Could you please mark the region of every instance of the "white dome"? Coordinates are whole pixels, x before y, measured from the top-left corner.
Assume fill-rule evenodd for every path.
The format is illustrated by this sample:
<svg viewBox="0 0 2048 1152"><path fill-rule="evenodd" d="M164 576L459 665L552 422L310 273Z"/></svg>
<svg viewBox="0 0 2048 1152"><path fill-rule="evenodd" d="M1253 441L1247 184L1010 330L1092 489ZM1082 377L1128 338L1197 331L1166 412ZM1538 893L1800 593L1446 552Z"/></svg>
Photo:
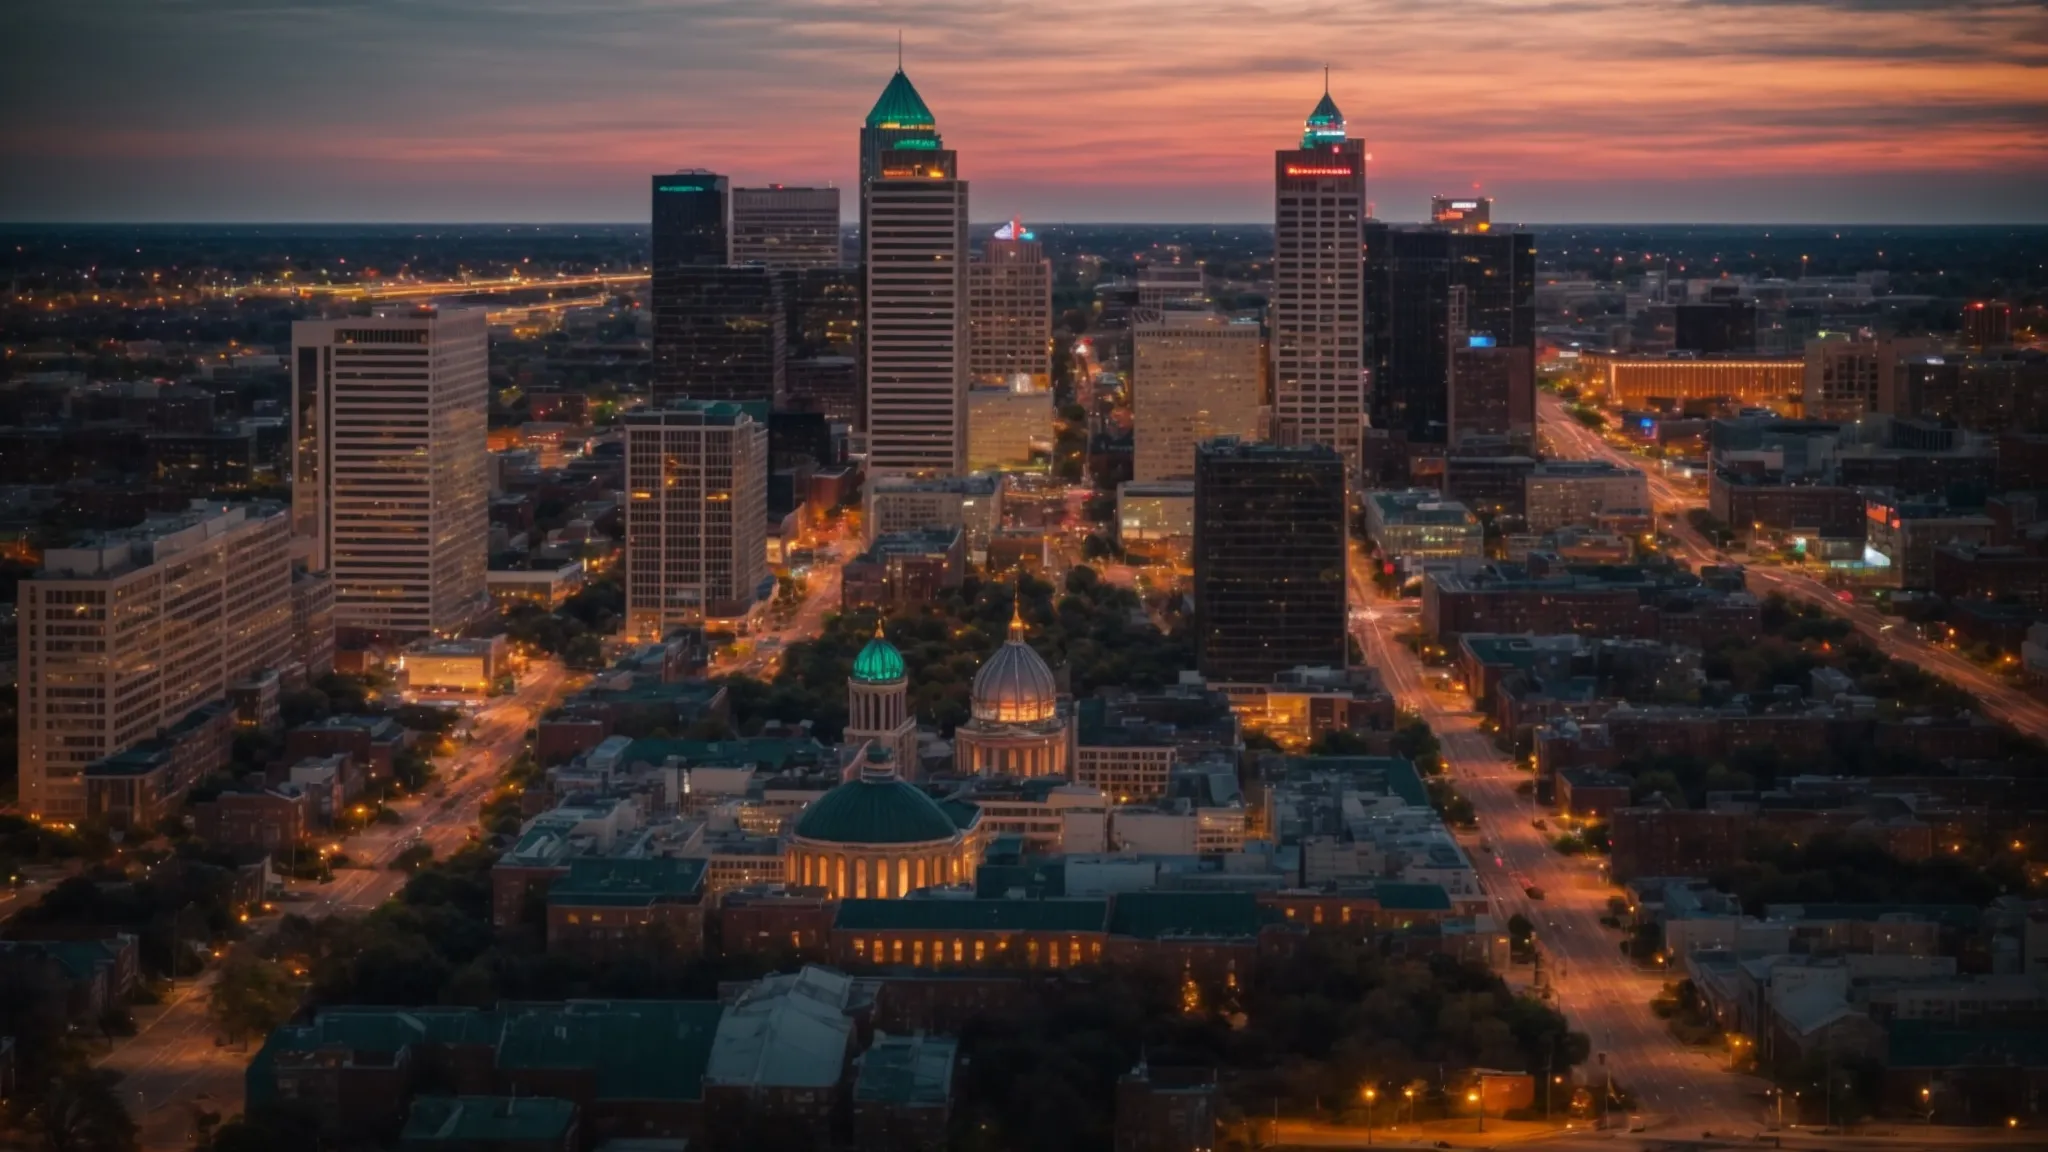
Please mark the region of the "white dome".
<svg viewBox="0 0 2048 1152"><path fill-rule="evenodd" d="M972 685L971 712L976 721L1003 723L1030 723L1052 719L1056 711L1058 688L1052 672L1042 657L1025 642L1022 615L1013 615L1008 640L979 669Z"/></svg>

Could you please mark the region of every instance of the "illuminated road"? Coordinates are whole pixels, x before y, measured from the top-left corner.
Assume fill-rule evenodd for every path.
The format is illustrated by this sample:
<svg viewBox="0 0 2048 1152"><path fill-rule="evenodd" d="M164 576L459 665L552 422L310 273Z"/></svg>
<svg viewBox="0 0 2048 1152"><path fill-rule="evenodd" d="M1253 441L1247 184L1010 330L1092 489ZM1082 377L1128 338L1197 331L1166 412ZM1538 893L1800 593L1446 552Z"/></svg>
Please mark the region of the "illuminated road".
<svg viewBox="0 0 2048 1152"><path fill-rule="evenodd" d="M792 643L821 635L825 614L841 609L843 588L843 566L859 549L846 535L843 527L819 542L814 550L816 557L805 583L804 599L782 627L755 632L745 652L737 658L719 663L712 669L714 675L742 674L759 679L772 678L778 670L784 653Z"/></svg>
<svg viewBox="0 0 2048 1152"><path fill-rule="evenodd" d="M1370 579L1370 562L1354 542L1350 568L1352 603L1362 608L1353 624L1368 663L1380 672L1400 705L1425 719L1441 741L1445 765L1481 822L1478 838L1463 838L1501 922L1520 912L1534 923L1559 1006L1576 1029L1589 1035L1596 1058L1578 1071L1583 1081L1598 1083L1602 1053L1613 1078L1635 1093L1644 1123L1658 1131L1681 1122L1686 1130L1758 1130L1762 1121L1761 1087L1725 1073L1712 1055L1682 1046L1648 1008L1663 982L1662 974L1641 972L1619 951L1620 934L1597 923L1613 890L1602 879L1596 861L1560 856L1531 821L1545 815L1530 797L1517 795L1516 785L1534 779L1495 747L1466 698L1428 687L1429 674L1398 636L1420 629L1416 601L1383 600ZM1539 901L1523 891L1522 878L1544 895Z"/></svg>
<svg viewBox="0 0 2048 1152"><path fill-rule="evenodd" d="M650 280L649 272L592 274L546 278L514 276L499 278L425 282L395 281L359 284L305 285L281 284L241 285L220 290L222 294L240 296L267 296L320 297L355 300L393 300L455 295L485 294L584 287L630 287L645 284Z"/></svg>
<svg viewBox="0 0 2048 1152"><path fill-rule="evenodd" d="M440 859L462 848L476 824L479 807L502 769L523 751L525 732L569 683L563 667L551 661L537 664L516 693L479 712L472 723L475 739L441 764L445 793L395 805L407 822L399 826L375 825L347 841L346 850L363 866L339 870L327 885L293 883L292 890L311 897L279 904L280 911L311 917L365 912L396 894L410 874L387 867L416 834ZM138 1034L120 1043L97 1065L123 1075L118 1090L141 1126L143 1150L189 1148L194 1117L200 1110L231 1117L242 1108L244 1073L253 1048L219 1047L205 1006L218 970L213 968L198 979L181 983L162 1007L137 1010Z"/></svg>
<svg viewBox="0 0 2048 1152"><path fill-rule="evenodd" d="M1831 587L1808 575L1782 568L1752 564L1745 568L1750 590L1760 597L1773 592L1813 604L1851 623L1862 635L1887 656L1916 665L1974 694L1987 715L2035 737L2048 739L2048 704L2010 687L2003 680L1965 658L1895 627L1898 622L1862 604L1841 601ZM1696 566L1726 559L1685 520L1686 511L1706 507L1704 495L1660 474L1643 459L1624 452L1569 417L1560 398L1546 393L1538 394L1542 429L1556 455L1581 459L1602 458L1622 466L1641 467L1648 474L1650 491L1659 512L1677 513L1665 530L1679 542L1679 552Z"/></svg>

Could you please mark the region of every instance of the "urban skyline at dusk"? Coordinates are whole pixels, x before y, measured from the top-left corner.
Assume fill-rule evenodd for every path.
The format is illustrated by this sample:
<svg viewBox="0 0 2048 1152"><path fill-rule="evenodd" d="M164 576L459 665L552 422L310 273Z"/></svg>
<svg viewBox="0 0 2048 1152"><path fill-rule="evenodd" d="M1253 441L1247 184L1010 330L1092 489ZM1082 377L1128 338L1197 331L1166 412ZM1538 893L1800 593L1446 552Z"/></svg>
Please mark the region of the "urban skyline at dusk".
<svg viewBox="0 0 2048 1152"><path fill-rule="evenodd" d="M1294 129L1330 66L1333 89L1372 154L1370 198L1382 219L1420 219L1432 193L1480 190L1525 222L2013 223L2041 221L2048 198L2048 14L2035 4L1892 0L1495 2L1448 9L1402 0L1247 19L1236 7L1060 4L1019 12L797 2L740 7L617 3L578 12L491 0L293 10L219 0L169 6L123 3L24 12L5 50L0 218L24 221L632 221L642 219L645 172L714 166L742 183L852 183L855 158L845 138L892 67L900 30L907 69L937 113L985 215L1068 221L1249 222L1271 219L1261 157Z"/></svg>

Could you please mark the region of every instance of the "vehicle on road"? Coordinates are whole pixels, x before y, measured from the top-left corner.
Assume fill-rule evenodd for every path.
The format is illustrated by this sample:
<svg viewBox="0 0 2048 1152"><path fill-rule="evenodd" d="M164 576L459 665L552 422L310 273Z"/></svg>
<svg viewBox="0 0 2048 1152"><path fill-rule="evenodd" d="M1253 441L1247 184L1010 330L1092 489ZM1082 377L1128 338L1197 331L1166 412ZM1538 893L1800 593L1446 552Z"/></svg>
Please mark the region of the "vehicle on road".
<svg viewBox="0 0 2048 1152"><path fill-rule="evenodd" d="M1543 890L1540 886L1530 885L1524 889L1526 895L1529 899L1540 901L1544 899L1545 895Z"/></svg>

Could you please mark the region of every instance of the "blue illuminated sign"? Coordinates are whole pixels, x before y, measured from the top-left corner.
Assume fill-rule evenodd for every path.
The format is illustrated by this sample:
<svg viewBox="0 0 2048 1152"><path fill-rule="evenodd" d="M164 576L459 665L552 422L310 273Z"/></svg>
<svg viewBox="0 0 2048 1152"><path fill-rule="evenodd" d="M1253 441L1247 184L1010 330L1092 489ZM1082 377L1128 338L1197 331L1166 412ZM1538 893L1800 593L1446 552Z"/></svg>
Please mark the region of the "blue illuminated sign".
<svg viewBox="0 0 2048 1152"><path fill-rule="evenodd" d="M1475 334L1468 337L1469 347L1476 348L1492 348L1496 346L1495 338L1486 334Z"/></svg>

